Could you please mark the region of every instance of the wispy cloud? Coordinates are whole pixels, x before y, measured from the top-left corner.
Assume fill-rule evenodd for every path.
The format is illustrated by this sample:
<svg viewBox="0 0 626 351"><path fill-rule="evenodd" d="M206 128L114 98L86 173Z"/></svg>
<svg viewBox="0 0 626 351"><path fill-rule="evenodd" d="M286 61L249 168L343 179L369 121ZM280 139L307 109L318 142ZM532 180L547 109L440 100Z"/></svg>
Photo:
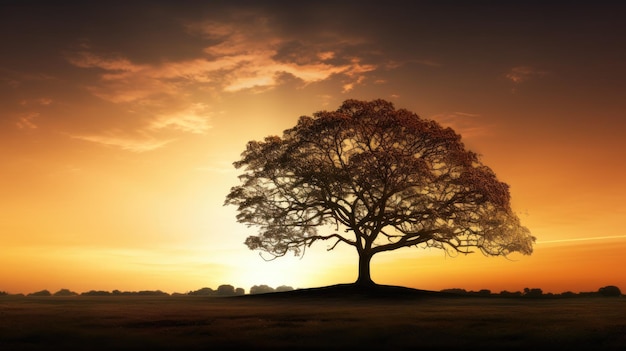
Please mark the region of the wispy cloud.
<svg viewBox="0 0 626 351"><path fill-rule="evenodd" d="M211 38L219 38L221 42L204 48L203 56L178 62L165 62L157 64L137 64L121 56L104 56L85 51L74 53L67 58L70 63L80 68L97 68L103 70L99 82L88 88L93 94L103 99L116 103L126 103L148 98L157 94L175 95L180 93L182 89L188 89L191 84L201 84L210 86L218 91L233 92L256 88L271 88L280 84L282 75L288 74L306 84L323 81L335 75L342 75L346 81L343 89L362 83L366 73L377 69L376 65L362 63L360 58L352 57L342 59L337 57L337 53L331 50L307 53L308 58L299 57L297 61L286 61L280 54L281 47L287 44L286 40L271 36L260 41L254 33L250 33L234 25L210 22L203 25L202 33Z"/></svg>
<svg viewBox="0 0 626 351"><path fill-rule="evenodd" d="M529 66L517 66L512 68L505 76L508 79L514 83L517 84L527 81L534 78L539 77L546 76L547 72L539 70Z"/></svg>
<svg viewBox="0 0 626 351"><path fill-rule="evenodd" d="M626 235L617 235L613 236L603 236L589 237L575 238L571 238L551 240L541 241L537 241L537 244L541 244L564 243L574 242L587 241L592 241L609 240L613 240L626 239Z"/></svg>
<svg viewBox="0 0 626 351"><path fill-rule="evenodd" d="M410 60L405 60L401 61L393 60L389 61L385 64L385 68L390 69L395 69L404 66L408 64L414 64L431 67L441 67L442 65L441 63L434 60L428 59L408 59Z"/></svg>
<svg viewBox="0 0 626 351"><path fill-rule="evenodd" d="M172 114L166 115L161 115L151 122L149 128L157 130L167 128L174 128L174 129L195 134L205 134L211 127L208 120L207 104L195 103L182 110L177 111Z"/></svg>
<svg viewBox="0 0 626 351"><path fill-rule="evenodd" d="M73 138L87 141L107 146L117 147L125 150L139 153L158 149L173 141L172 139L166 140L159 140L151 138L140 139L134 138L125 138L116 136L96 135L74 135Z"/></svg>
<svg viewBox="0 0 626 351"><path fill-rule="evenodd" d="M16 89L21 87L25 82L42 81L49 81L56 80L55 77L48 74L42 73L23 72L19 71L12 70L0 67L0 83L5 84L12 88Z"/></svg>
<svg viewBox="0 0 626 351"><path fill-rule="evenodd" d="M47 106L51 105L54 101L50 98L44 97L43 98L31 99L23 99L18 103L22 106Z"/></svg>
<svg viewBox="0 0 626 351"><path fill-rule="evenodd" d="M330 41L328 45L308 45L298 39L282 37L274 32L269 20L256 16L251 16L244 21L240 18L231 22L218 22L214 21L187 23L185 27L189 35L196 36L206 40L206 46L200 49L195 57L176 60L138 63L121 54L97 53L88 46L81 46L79 51L67 54L67 62L81 69L92 69L98 79L85 84L86 89L95 96L111 103L120 105L130 111L142 114L141 119L146 123L138 130L121 132L114 135L107 133L100 135L80 135L75 138L138 152L152 150L162 147L171 141L154 138L133 140L124 136L136 133L152 135L166 131L182 133L205 134L211 129L210 118L212 114L209 106L199 100L206 101L207 92L213 97L242 91L261 92L274 88L286 82L298 82L303 86L336 78L343 92L348 92L367 81L367 74L378 69L377 65L368 63L353 53L348 54L338 42Z"/></svg>
<svg viewBox="0 0 626 351"><path fill-rule="evenodd" d="M16 122L16 126L20 129L36 129L37 125L34 123L34 119L38 117L39 117L40 114L36 112L32 112L30 113L24 114L18 117L18 121Z"/></svg>
<svg viewBox="0 0 626 351"><path fill-rule="evenodd" d="M113 56L113 55L106 57L86 51L80 51L68 56L68 59L70 63L78 67L87 68L97 67L107 71L130 72L134 72L142 70L141 66L132 63L126 58L119 56Z"/></svg>
<svg viewBox="0 0 626 351"><path fill-rule="evenodd" d="M475 114L463 112L453 112L449 113L443 113L430 116L430 118L440 123L446 127L450 127L465 138L469 138L484 135L489 133L489 126L484 123L479 114Z"/></svg>

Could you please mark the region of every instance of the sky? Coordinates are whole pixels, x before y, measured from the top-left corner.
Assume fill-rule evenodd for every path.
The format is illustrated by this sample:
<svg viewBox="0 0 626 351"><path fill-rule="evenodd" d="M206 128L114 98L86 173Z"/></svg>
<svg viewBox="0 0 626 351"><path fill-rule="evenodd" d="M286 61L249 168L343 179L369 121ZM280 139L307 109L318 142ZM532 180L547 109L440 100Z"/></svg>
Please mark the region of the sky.
<svg viewBox="0 0 626 351"><path fill-rule="evenodd" d="M235 221L236 209L222 204L231 187L239 184L233 162L238 160L248 141L281 134L302 116L338 108L345 99L371 100L379 98L453 128L510 189L513 209L538 241L531 256L487 257L479 253L452 258L435 249L403 249L379 254L372 259L372 277L377 283L433 290L460 288L468 290L521 291L527 287L555 293L590 291L612 284L626 291L626 233L622 227L626 212L626 21L626 6L618 2L484 1L296 1L23 1L2 1L0 11L0 292L25 293L66 288L78 292L100 290L184 292L227 284L248 289L254 285L313 287L353 282L357 275L357 254L346 246L327 251L327 243L318 243L302 257L287 256L268 262L242 244L255 230Z"/></svg>

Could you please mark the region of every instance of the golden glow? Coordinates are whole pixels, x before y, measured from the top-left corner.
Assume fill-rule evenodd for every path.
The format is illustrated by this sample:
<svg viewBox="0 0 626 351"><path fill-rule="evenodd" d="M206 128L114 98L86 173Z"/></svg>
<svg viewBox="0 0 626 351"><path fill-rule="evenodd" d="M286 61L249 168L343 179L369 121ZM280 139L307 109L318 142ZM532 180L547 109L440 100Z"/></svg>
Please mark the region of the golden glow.
<svg viewBox="0 0 626 351"><path fill-rule="evenodd" d="M438 33L396 27L397 23L418 25L429 19L380 23L384 31L370 29L374 22L359 19L385 19L364 9L337 9L336 18L327 11L301 11L312 16L323 12L325 17L301 23L268 6L262 11L229 7L222 12L202 7L193 16L178 7L152 12L130 6L128 10L142 20L124 23L124 31L113 33L104 29L117 22L114 7L101 6L107 16L69 16L62 11L45 11L46 1L39 10L17 4L3 11L1 38L5 54L0 59L0 251L0 291L28 293L39 290L157 290L183 292L227 283L248 290L253 285L308 287L351 282L356 278L356 253L345 247L326 253L326 243L318 243L302 258L284 257L267 263L242 243L255 230L236 223L234 209L221 206L229 189L239 182L233 165L248 141L279 134L296 123L299 116L337 107L346 99L384 99L458 130L467 145L510 186L514 209L538 241L532 257L490 258L478 254L446 259L441 251L405 250L374 256L372 269L374 281L426 289L462 288L518 291L528 286L549 291L592 291L609 284L626 290L625 234L621 226L626 215L626 180L625 143L623 63L611 49L622 47L622 38L612 37L621 30L601 31L622 24L603 21L597 32L585 33L576 47L559 38L531 43L506 24L523 22L484 18L482 31L499 35L474 36L454 31L459 25L445 26L446 12L433 17ZM141 16L172 13L176 20ZM518 42L529 46L522 56L507 56L519 52ZM559 24L575 32L579 21ZM560 34L544 20L548 35ZM92 18L111 18L110 23L88 21ZM549 51L549 59L529 55ZM432 13L407 9L406 14ZM578 50L583 45L594 46L595 50ZM164 28L157 36L150 28ZM501 15L516 16L516 10Z"/></svg>

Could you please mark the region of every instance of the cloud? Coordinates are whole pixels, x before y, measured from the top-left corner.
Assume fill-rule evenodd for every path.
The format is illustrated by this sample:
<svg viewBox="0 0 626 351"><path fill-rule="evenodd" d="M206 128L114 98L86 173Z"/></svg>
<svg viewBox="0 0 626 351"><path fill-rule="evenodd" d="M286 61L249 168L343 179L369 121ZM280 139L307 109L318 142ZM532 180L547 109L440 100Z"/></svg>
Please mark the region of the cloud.
<svg viewBox="0 0 626 351"><path fill-rule="evenodd" d="M206 114L207 105L200 103L196 103L189 106L185 109L181 110L169 115L163 115L152 121L149 127L151 129L155 129L174 128L174 129L195 134L205 134L211 127L208 121L208 117Z"/></svg>
<svg viewBox="0 0 626 351"><path fill-rule="evenodd" d="M77 67L88 68L94 68L92 67L100 68L107 71L132 72L140 71L142 67L132 63L126 58L118 56L103 57L87 51L83 51L81 52L77 52L69 56L68 57L69 62Z"/></svg>
<svg viewBox="0 0 626 351"><path fill-rule="evenodd" d="M145 64L138 64L120 55L99 55L92 52L82 51L68 55L68 61L76 67L85 68L96 68L102 70L99 82L88 88L93 94L103 99L116 103L134 102L158 94L174 95L194 84L209 85L222 92L233 92L260 87L274 87L281 83L281 75L288 74L306 84L323 81L335 75L343 75L348 82L343 87L359 84L364 81L364 74L377 69L376 65L362 63L360 57L341 57L335 49L314 47L312 50L302 43L296 45L299 50L295 56L286 55L284 49L294 45L292 40L282 39L272 33L267 21L255 20L255 26L216 22L193 23L186 25L189 32L212 40L215 44L204 47L199 57L180 61Z"/></svg>
<svg viewBox="0 0 626 351"><path fill-rule="evenodd" d="M132 138L126 138L115 136L93 135L74 135L73 138L87 141L107 146L111 146L120 148L124 150L140 153L155 150L163 147L173 141L172 139L168 140L159 140L151 138L140 139Z"/></svg>
<svg viewBox="0 0 626 351"><path fill-rule="evenodd" d="M177 60L146 62L139 63L121 54L97 53L87 45L65 57L69 63L78 68L92 70L97 78L84 84L85 89L98 98L119 105L136 114L144 121L144 125L132 131L122 131L114 135L105 132L101 135L80 135L75 138L132 151L139 152L157 149L169 143L171 139L164 141L154 137L134 140L123 136L138 133L149 136L166 131L183 133L206 134L211 127L210 122L211 112L208 106L199 100L206 101L207 95L218 99L222 95L244 91L261 92L289 82L299 82L303 86L336 78L344 93L367 81L367 74L378 69L377 65L364 62L363 58L347 51L346 46L355 45L330 37L321 43L310 44L304 39L295 39L277 35L269 20L260 16L241 16L230 22L209 21L185 23L186 33L204 40L204 47L200 46L195 56Z"/></svg>
<svg viewBox="0 0 626 351"><path fill-rule="evenodd" d="M428 59L410 59L401 61L392 60L388 61L384 65L386 69L395 69L403 66L409 64L414 64L431 67L440 67L443 65L442 64L436 61Z"/></svg>
<svg viewBox="0 0 626 351"><path fill-rule="evenodd" d="M33 106L31 105L47 106L51 105L54 101L50 98L44 97L45 98L31 99L25 99L21 100L19 104L22 106Z"/></svg>
<svg viewBox="0 0 626 351"><path fill-rule="evenodd" d="M318 46L311 47L302 43L273 35L267 26L266 22L261 23L261 29L241 27L212 22L204 23L202 32L212 38L219 37L222 41L217 44L205 48L204 52L211 57L216 58L217 62L224 61L228 62L232 68L226 73L223 90L232 92L257 87L273 87L280 83L279 77L284 74L288 74L298 79L305 84L323 81L335 75L341 74L352 80L351 85L362 81L361 74L374 70L377 66L361 64L359 58L340 59L338 52L327 47L323 49ZM249 30L259 31L266 36L261 40L257 39L258 33L249 32Z"/></svg>
<svg viewBox="0 0 626 351"><path fill-rule="evenodd" d="M481 120L481 115L462 112L452 112L450 113L443 113L430 116L430 118L438 122L446 127L450 127L465 138L470 138L487 134L489 133L489 126L485 125Z"/></svg>
<svg viewBox="0 0 626 351"><path fill-rule="evenodd" d="M32 112L20 116L18 117L18 121L16 122L16 126L20 129L37 129L37 125L34 123L34 119L38 117L39 117L40 114L36 112Z"/></svg>
<svg viewBox="0 0 626 351"><path fill-rule="evenodd" d="M537 244L542 244L563 243L583 241L608 240L622 239L626 239L626 235L616 235L614 236L601 236L593 237L571 238L561 239L542 241L537 241Z"/></svg>
<svg viewBox="0 0 626 351"><path fill-rule="evenodd" d="M49 81L56 80L56 77L43 73L38 73L24 72L12 70L0 67L0 83L3 83L14 89L20 88L25 82L34 82Z"/></svg>
<svg viewBox="0 0 626 351"><path fill-rule="evenodd" d="M514 83L517 84L524 82L536 77L540 77L544 76L548 73L544 71L537 70L529 66L515 66L504 76L508 79Z"/></svg>

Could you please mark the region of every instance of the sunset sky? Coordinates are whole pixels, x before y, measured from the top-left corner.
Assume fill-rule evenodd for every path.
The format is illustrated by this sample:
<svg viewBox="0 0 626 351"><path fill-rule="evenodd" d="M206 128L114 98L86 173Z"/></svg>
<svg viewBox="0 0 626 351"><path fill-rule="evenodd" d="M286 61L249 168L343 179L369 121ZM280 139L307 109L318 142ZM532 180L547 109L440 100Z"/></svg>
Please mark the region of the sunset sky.
<svg viewBox="0 0 626 351"><path fill-rule="evenodd" d="M482 155L480 159L511 187L512 207L537 240L532 256L486 257L479 253L452 258L437 250L403 249L373 257L372 278L378 283L434 290L453 288L520 291L527 287L555 293L589 291L613 284L626 291L626 233L622 227L626 214L626 8L618 2L477 1L368 1L24 1L2 1L0 18L0 291L27 293L42 290L160 290L171 293L229 284L246 289L261 284L302 288L353 282L357 275L357 255L346 246L327 252L325 243L319 243L303 257L284 257L268 263L242 243L255 230L235 221L235 208L222 206L227 192L239 182L233 165L249 141L280 134L300 117L321 110L336 110L345 99L384 99L459 132L468 148Z"/></svg>

